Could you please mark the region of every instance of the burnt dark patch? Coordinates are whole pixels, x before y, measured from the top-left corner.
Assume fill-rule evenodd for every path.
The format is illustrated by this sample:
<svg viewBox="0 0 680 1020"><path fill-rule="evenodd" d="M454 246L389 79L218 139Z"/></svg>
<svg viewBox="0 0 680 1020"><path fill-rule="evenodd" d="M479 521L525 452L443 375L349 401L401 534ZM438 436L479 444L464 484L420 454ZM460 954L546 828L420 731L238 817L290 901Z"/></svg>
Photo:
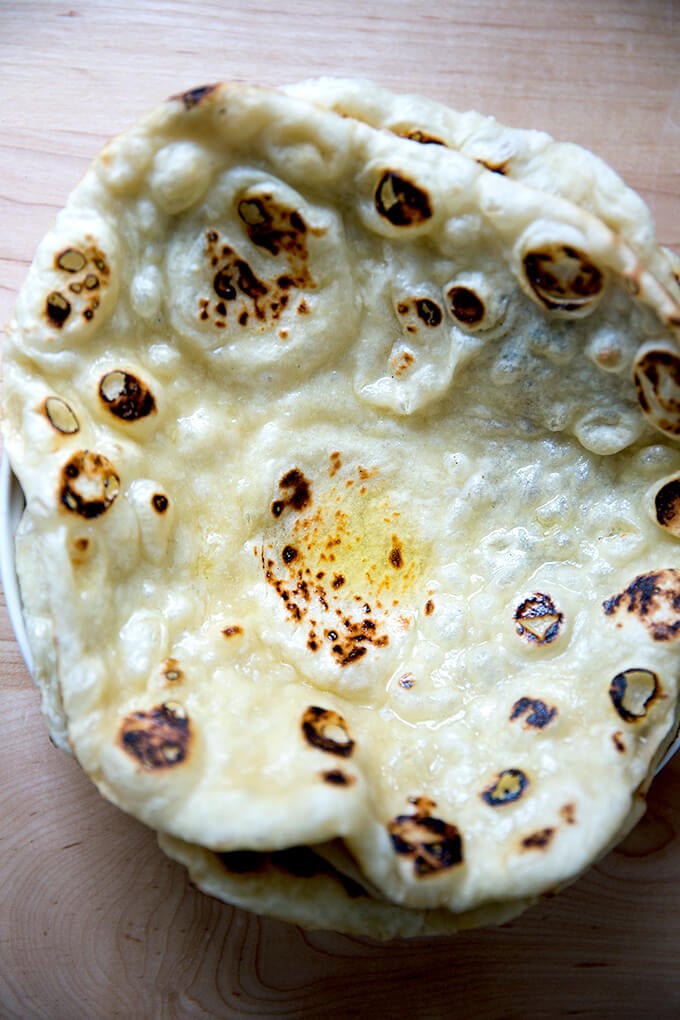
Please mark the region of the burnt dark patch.
<svg viewBox="0 0 680 1020"><path fill-rule="evenodd" d="M45 306L45 312L47 317L52 325L60 329L64 324L71 314L72 308L71 304L65 296L56 290L47 295Z"/></svg>
<svg viewBox="0 0 680 1020"><path fill-rule="evenodd" d="M119 740L124 751L139 762L145 769L156 770L174 767L185 761L188 755L191 733L189 721L185 713L177 706L166 703L146 711L138 711L126 716L121 725Z"/></svg>
<svg viewBox="0 0 680 1020"><path fill-rule="evenodd" d="M628 723L633 723L637 722L645 717L652 702L656 700L661 690L658 676L652 671L647 669L631 668L618 674L612 679L609 690L609 694L614 707L621 718Z"/></svg>
<svg viewBox="0 0 680 1020"><path fill-rule="evenodd" d="M393 225L400 227L418 225L428 220L432 215L429 194L398 173L391 171L385 171L379 180L375 193L375 203L378 213Z"/></svg>
<svg viewBox="0 0 680 1020"><path fill-rule="evenodd" d="M480 158L476 158L474 161L483 166L491 172L504 176L508 175L508 163L507 161L500 163L491 163L490 161Z"/></svg>
<svg viewBox="0 0 680 1020"><path fill-rule="evenodd" d="M177 659L173 658L167 658L163 663L161 669L161 674L166 681L172 684L180 683L185 676Z"/></svg>
<svg viewBox="0 0 680 1020"><path fill-rule="evenodd" d="M425 878L445 871L462 863L463 859L463 843L461 834L456 826L437 818L416 810L414 815L400 815L387 824L387 828L395 853L412 861L414 874L418 878Z"/></svg>
<svg viewBox="0 0 680 1020"><path fill-rule="evenodd" d="M238 295L235 287L232 283L232 277L225 267L218 270L213 279L213 288L217 296L225 301L234 301ZM226 307L221 301L217 306L216 311L220 314L226 316Z"/></svg>
<svg viewBox="0 0 680 1020"><path fill-rule="evenodd" d="M433 145L448 147L444 141L439 138L428 133L420 129L412 129L407 134L402 136L420 144Z"/></svg>
<svg viewBox="0 0 680 1020"><path fill-rule="evenodd" d="M116 369L105 374L101 379L99 385L99 396L107 410L116 417L127 422L132 422L145 418L155 411L156 406L153 394L143 381L133 374L121 369Z"/></svg>
<svg viewBox="0 0 680 1020"><path fill-rule="evenodd" d="M543 700L527 697L522 697L515 702L511 710L510 721L514 721L523 717L523 726L527 728L542 729L551 723L558 713L558 709L553 706L548 706Z"/></svg>
<svg viewBox="0 0 680 1020"><path fill-rule="evenodd" d="M550 596L544 593L535 593L520 604L515 611L514 616L517 634L530 642L542 645L546 645L552 642L558 637L564 618L563 613L558 610Z"/></svg>
<svg viewBox="0 0 680 1020"><path fill-rule="evenodd" d="M626 752L626 745L621 731L615 731L612 735L612 740L616 749L618 753L622 754Z"/></svg>
<svg viewBox="0 0 680 1020"><path fill-rule="evenodd" d="M275 256L284 251L288 253L295 259L305 263L307 256L307 226L300 213L287 207L274 199L270 193L259 197L242 199L238 204L238 214L252 243ZM287 287L294 284L293 278L287 277Z"/></svg>
<svg viewBox="0 0 680 1020"><path fill-rule="evenodd" d="M653 426L672 437L680 436L680 355L664 348L647 350L634 364L634 379L638 400L643 411Z"/></svg>
<svg viewBox="0 0 680 1020"><path fill-rule="evenodd" d="M436 327L440 325L443 318L443 314L439 305L435 302L428 298L417 298L415 302L416 313L423 323L429 327Z"/></svg>
<svg viewBox="0 0 680 1020"><path fill-rule="evenodd" d="M178 100L183 103L185 110L192 110L201 103L219 87L217 84L196 87L181 93L170 96L171 100Z"/></svg>
<svg viewBox="0 0 680 1020"><path fill-rule="evenodd" d="M424 611L426 616L430 616L434 613L435 609L435 605L433 600L429 599L425 602Z"/></svg>
<svg viewBox="0 0 680 1020"><path fill-rule="evenodd" d="M529 785L529 779L523 771L515 768L503 770L492 783L480 795L483 801L491 807L496 807L517 801L523 796Z"/></svg>
<svg viewBox="0 0 680 1020"><path fill-rule="evenodd" d="M523 849L545 849L550 843L555 833L554 827L546 827L531 834L525 837L521 841L521 845Z"/></svg>
<svg viewBox="0 0 680 1020"><path fill-rule="evenodd" d="M570 246L553 245L540 252L530 252L524 256L523 263L526 277L533 291L546 308L566 312L579 311L593 303L605 287L603 273L581 252Z"/></svg>
<svg viewBox="0 0 680 1020"><path fill-rule="evenodd" d="M62 270L71 274L79 272L87 266L87 256L81 251L72 247L68 247L55 256L55 268Z"/></svg>
<svg viewBox="0 0 680 1020"><path fill-rule="evenodd" d="M680 478L674 478L664 484L656 493L654 503L656 519L660 525L674 535L680 537Z"/></svg>
<svg viewBox="0 0 680 1020"><path fill-rule="evenodd" d="M311 485L299 468L293 468L284 475L279 482L279 488L283 490L285 494L284 498L276 500L270 505L274 517L279 517L287 507L298 512L308 507L312 503Z"/></svg>
<svg viewBox="0 0 680 1020"><path fill-rule="evenodd" d="M396 570L400 569L404 566L403 547L397 535L392 535L392 545L388 557L390 565Z"/></svg>
<svg viewBox="0 0 680 1020"><path fill-rule="evenodd" d="M120 488L120 480L111 462L101 454L89 451L78 451L63 465L58 499L60 504L67 510L88 519L96 518L106 512L119 494Z"/></svg>
<svg viewBox="0 0 680 1020"><path fill-rule="evenodd" d="M290 545L286 545L282 551L282 558L285 564L289 564L295 560L298 556L298 550L294 547Z"/></svg>
<svg viewBox="0 0 680 1020"><path fill-rule="evenodd" d="M301 726L304 737L310 745L322 751L344 757L351 757L356 742L351 737L347 723L340 714L333 710L326 709L316 706L309 706L302 715Z"/></svg>
<svg viewBox="0 0 680 1020"><path fill-rule="evenodd" d="M623 592L609 598L602 603L606 616L615 616L626 613L636 617L647 629L654 641L672 641L680 637L680 571L669 568L637 576Z"/></svg>
<svg viewBox="0 0 680 1020"><path fill-rule="evenodd" d="M243 628L239 625L228 625L222 628L222 633L225 638L231 638L236 636L240 636L243 632Z"/></svg>
<svg viewBox="0 0 680 1020"><path fill-rule="evenodd" d="M151 502L153 509L158 513L162 515L167 511L169 504L168 497L162 493L155 493L152 497Z"/></svg>
<svg viewBox="0 0 680 1020"><path fill-rule="evenodd" d="M455 285L448 290L447 295L451 312L456 320L468 327L475 326L483 321L485 314L485 305L481 298L470 288L460 285Z"/></svg>
<svg viewBox="0 0 680 1020"><path fill-rule="evenodd" d="M322 773L322 777L325 782L333 785L346 787L354 784L356 779L352 776L349 776L340 770L331 770Z"/></svg>

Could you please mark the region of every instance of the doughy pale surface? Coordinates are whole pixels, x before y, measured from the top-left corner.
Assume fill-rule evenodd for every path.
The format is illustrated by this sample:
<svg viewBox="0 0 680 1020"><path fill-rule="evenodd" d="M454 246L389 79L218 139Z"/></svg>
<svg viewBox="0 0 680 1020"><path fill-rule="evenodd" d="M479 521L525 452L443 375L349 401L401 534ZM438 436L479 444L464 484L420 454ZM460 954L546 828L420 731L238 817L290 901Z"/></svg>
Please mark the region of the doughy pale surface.
<svg viewBox="0 0 680 1020"><path fill-rule="evenodd" d="M378 903L457 913L528 901L580 874L639 815L641 789L676 725L680 604L677 305L658 280L604 223L570 203L522 186L440 146L419 146L281 94L227 85L177 97L103 151L42 244L20 297L5 356L6 446L27 498L17 557L36 672L55 739L70 748L105 796L161 831L171 853L188 842L216 852L271 852L343 839Z"/></svg>

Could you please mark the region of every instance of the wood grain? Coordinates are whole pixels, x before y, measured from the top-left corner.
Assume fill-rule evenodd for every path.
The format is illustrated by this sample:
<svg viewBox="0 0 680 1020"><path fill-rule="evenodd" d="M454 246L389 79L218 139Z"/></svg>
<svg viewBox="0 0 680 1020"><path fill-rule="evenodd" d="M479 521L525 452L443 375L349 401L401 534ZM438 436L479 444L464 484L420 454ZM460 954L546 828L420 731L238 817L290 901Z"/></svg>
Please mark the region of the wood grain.
<svg viewBox="0 0 680 1020"><path fill-rule="evenodd" d="M91 1020L97 1018L320 1017L453 1017L478 1018L679 1016L680 994L676 957L680 939L680 757L654 782L647 816L625 843L567 891L502 928L441 939L382 945L329 933L312 933L236 911L194 891L180 868L160 855L153 834L103 801L73 761L49 745L38 702L1 605L0 622L0 1017L10 1020ZM595 149L639 189L656 214L661 242L680 249L680 6L673 0L485 0L413 2L395 0L386 8L355 2L289 0L285 7L269 2L41 2L0 0L0 322L6 321L36 245L101 143L169 93L227 77L276 84L322 73L370 77L396 89L422 92L460 108L474 107L517 126L538 127Z"/></svg>

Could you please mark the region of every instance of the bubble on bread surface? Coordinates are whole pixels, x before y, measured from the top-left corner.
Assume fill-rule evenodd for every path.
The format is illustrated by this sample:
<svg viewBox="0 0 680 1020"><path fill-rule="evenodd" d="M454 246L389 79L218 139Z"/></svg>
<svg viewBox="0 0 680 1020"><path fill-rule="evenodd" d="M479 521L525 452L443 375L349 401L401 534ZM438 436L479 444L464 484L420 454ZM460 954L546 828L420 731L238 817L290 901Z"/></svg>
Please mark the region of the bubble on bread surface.
<svg viewBox="0 0 680 1020"><path fill-rule="evenodd" d="M520 842L520 849L523 851L538 851L547 850L551 844L555 835L556 831L555 827L545 827L523 837Z"/></svg>
<svg viewBox="0 0 680 1020"><path fill-rule="evenodd" d="M147 771L160 771L175 767L185 762L191 750L192 731L188 717L182 706L174 702L166 702L147 710L142 710L130 713L121 723L119 734L119 741L121 748Z"/></svg>
<svg viewBox="0 0 680 1020"><path fill-rule="evenodd" d="M612 618L618 628L625 626L628 620L635 621L643 625L652 639L657 642L676 641L680 636L680 570L670 568L639 575L631 581L624 591L610 597L603 602L603 608L605 615Z"/></svg>
<svg viewBox="0 0 680 1020"><path fill-rule="evenodd" d="M53 428L58 432L65 435L72 435L78 432L80 428L78 417L69 404L62 398L55 396L50 396L46 398L43 406L45 415Z"/></svg>
<svg viewBox="0 0 680 1020"><path fill-rule="evenodd" d="M518 699L513 705L509 718L511 722L522 720L522 724L525 729L541 730L552 723L558 713L557 706L550 706L541 699L525 696Z"/></svg>
<svg viewBox="0 0 680 1020"><path fill-rule="evenodd" d="M213 157L208 149L187 139L171 142L155 153L149 177L149 183L154 199L165 212L175 215L189 208L201 199L209 187L213 170Z"/></svg>
<svg viewBox="0 0 680 1020"><path fill-rule="evenodd" d="M147 385L134 374L122 369L114 369L104 374L101 378L99 384L99 395L106 409L114 416L126 422L133 422L146 417L156 411L156 404L153 394Z"/></svg>
<svg viewBox="0 0 680 1020"><path fill-rule="evenodd" d="M627 723L635 723L645 718L651 705L661 695L661 687L659 679L656 673L649 669L633 667L618 674L612 679L609 690L609 694L613 705L620 717Z"/></svg>
<svg viewBox="0 0 680 1020"><path fill-rule="evenodd" d="M385 170L379 180L375 190L375 205L379 215L396 227L409 227L419 225L431 218L432 212L430 197L427 192L398 171Z"/></svg>
<svg viewBox="0 0 680 1020"><path fill-rule="evenodd" d="M186 111L190 111L208 101L210 96L214 94L219 88L219 84L210 84L208 85L198 86L177 94L172 95L169 101L180 101Z"/></svg>
<svg viewBox="0 0 680 1020"><path fill-rule="evenodd" d="M422 798L415 798L415 811L411 814L399 815L388 823L387 828L394 853L401 859L407 861L411 864L414 877L418 879L427 879L462 864L463 860L463 839L457 826L434 816L429 812L437 805L425 798L426 803L421 806Z"/></svg>
<svg viewBox="0 0 680 1020"><path fill-rule="evenodd" d="M644 346L634 361L634 379L639 404L647 420L657 429L672 438L680 438L680 352L665 346Z"/></svg>
<svg viewBox="0 0 680 1020"><path fill-rule="evenodd" d="M89 240L81 246L70 246L60 250L54 255L51 275L57 286L47 294L44 305L44 315L49 326L60 331L66 326L78 321L81 325L101 319L101 313L107 316L115 299L115 288L110 288L112 271L109 260L101 247Z"/></svg>
<svg viewBox="0 0 680 1020"><path fill-rule="evenodd" d="M492 808L518 801L524 794L529 786L529 780L525 772L516 768L502 770L495 779L480 795L483 801Z"/></svg>
<svg viewBox="0 0 680 1020"><path fill-rule="evenodd" d="M120 491L120 479L112 463L102 454L85 450L74 453L62 468L59 492L59 502L64 509L87 519L99 517L110 508Z"/></svg>
<svg viewBox="0 0 680 1020"><path fill-rule="evenodd" d="M680 538L680 476L674 476L663 481L653 493L653 508L652 517L661 528L674 537Z"/></svg>
<svg viewBox="0 0 680 1020"><path fill-rule="evenodd" d="M578 316L590 314L604 290L604 280L602 271L590 261L584 253L570 246L557 244L524 255L523 262L526 277L536 298L549 310Z"/></svg>
<svg viewBox="0 0 680 1020"><path fill-rule="evenodd" d="M535 593L522 602L515 610L514 617L516 624L516 633L531 643L538 645L548 645L557 639L560 633L564 619L564 614L558 609L550 596L545 593Z"/></svg>
<svg viewBox="0 0 680 1020"><path fill-rule="evenodd" d="M317 706L309 706L305 711L301 720L301 727L303 735L308 744L321 751L343 757L351 757L355 746L355 742L350 734L348 725L342 716L334 710L324 708Z"/></svg>

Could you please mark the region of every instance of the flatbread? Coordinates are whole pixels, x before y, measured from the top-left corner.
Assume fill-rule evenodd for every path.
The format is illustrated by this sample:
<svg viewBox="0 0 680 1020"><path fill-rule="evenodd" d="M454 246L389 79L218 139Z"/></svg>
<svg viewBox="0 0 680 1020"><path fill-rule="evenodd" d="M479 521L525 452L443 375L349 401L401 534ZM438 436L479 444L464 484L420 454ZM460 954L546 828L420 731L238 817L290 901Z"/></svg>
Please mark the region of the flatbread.
<svg viewBox="0 0 680 1020"><path fill-rule="evenodd" d="M235 886L212 880L216 854L281 852L343 841L367 884L376 914L385 902L419 914L394 930L445 910L463 919L521 906L575 878L639 816L642 793L677 723L677 640L680 636L678 531L680 310L665 284L614 231L577 205L504 177L443 146L420 146L280 92L226 85L192 91L169 102L103 150L41 246L21 293L5 354L4 441L27 500L16 553L31 646L52 730L110 800L160 831L168 852L197 860L202 882L236 897ZM241 901L268 909L256 882Z"/></svg>
<svg viewBox="0 0 680 1020"><path fill-rule="evenodd" d="M574 143L558 141L544 131L513 128L475 111L459 112L423 96L396 94L370 81L323 76L287 86L285 91L338 112L422 144L448 146L478 162L491 172L504 175L543 192L566 198L595 215L622 237L678 300L680 296L680 282L673 268L678 256L658 246L655 225L650 211L639 195L609 166L595 154Z"/></svg>

